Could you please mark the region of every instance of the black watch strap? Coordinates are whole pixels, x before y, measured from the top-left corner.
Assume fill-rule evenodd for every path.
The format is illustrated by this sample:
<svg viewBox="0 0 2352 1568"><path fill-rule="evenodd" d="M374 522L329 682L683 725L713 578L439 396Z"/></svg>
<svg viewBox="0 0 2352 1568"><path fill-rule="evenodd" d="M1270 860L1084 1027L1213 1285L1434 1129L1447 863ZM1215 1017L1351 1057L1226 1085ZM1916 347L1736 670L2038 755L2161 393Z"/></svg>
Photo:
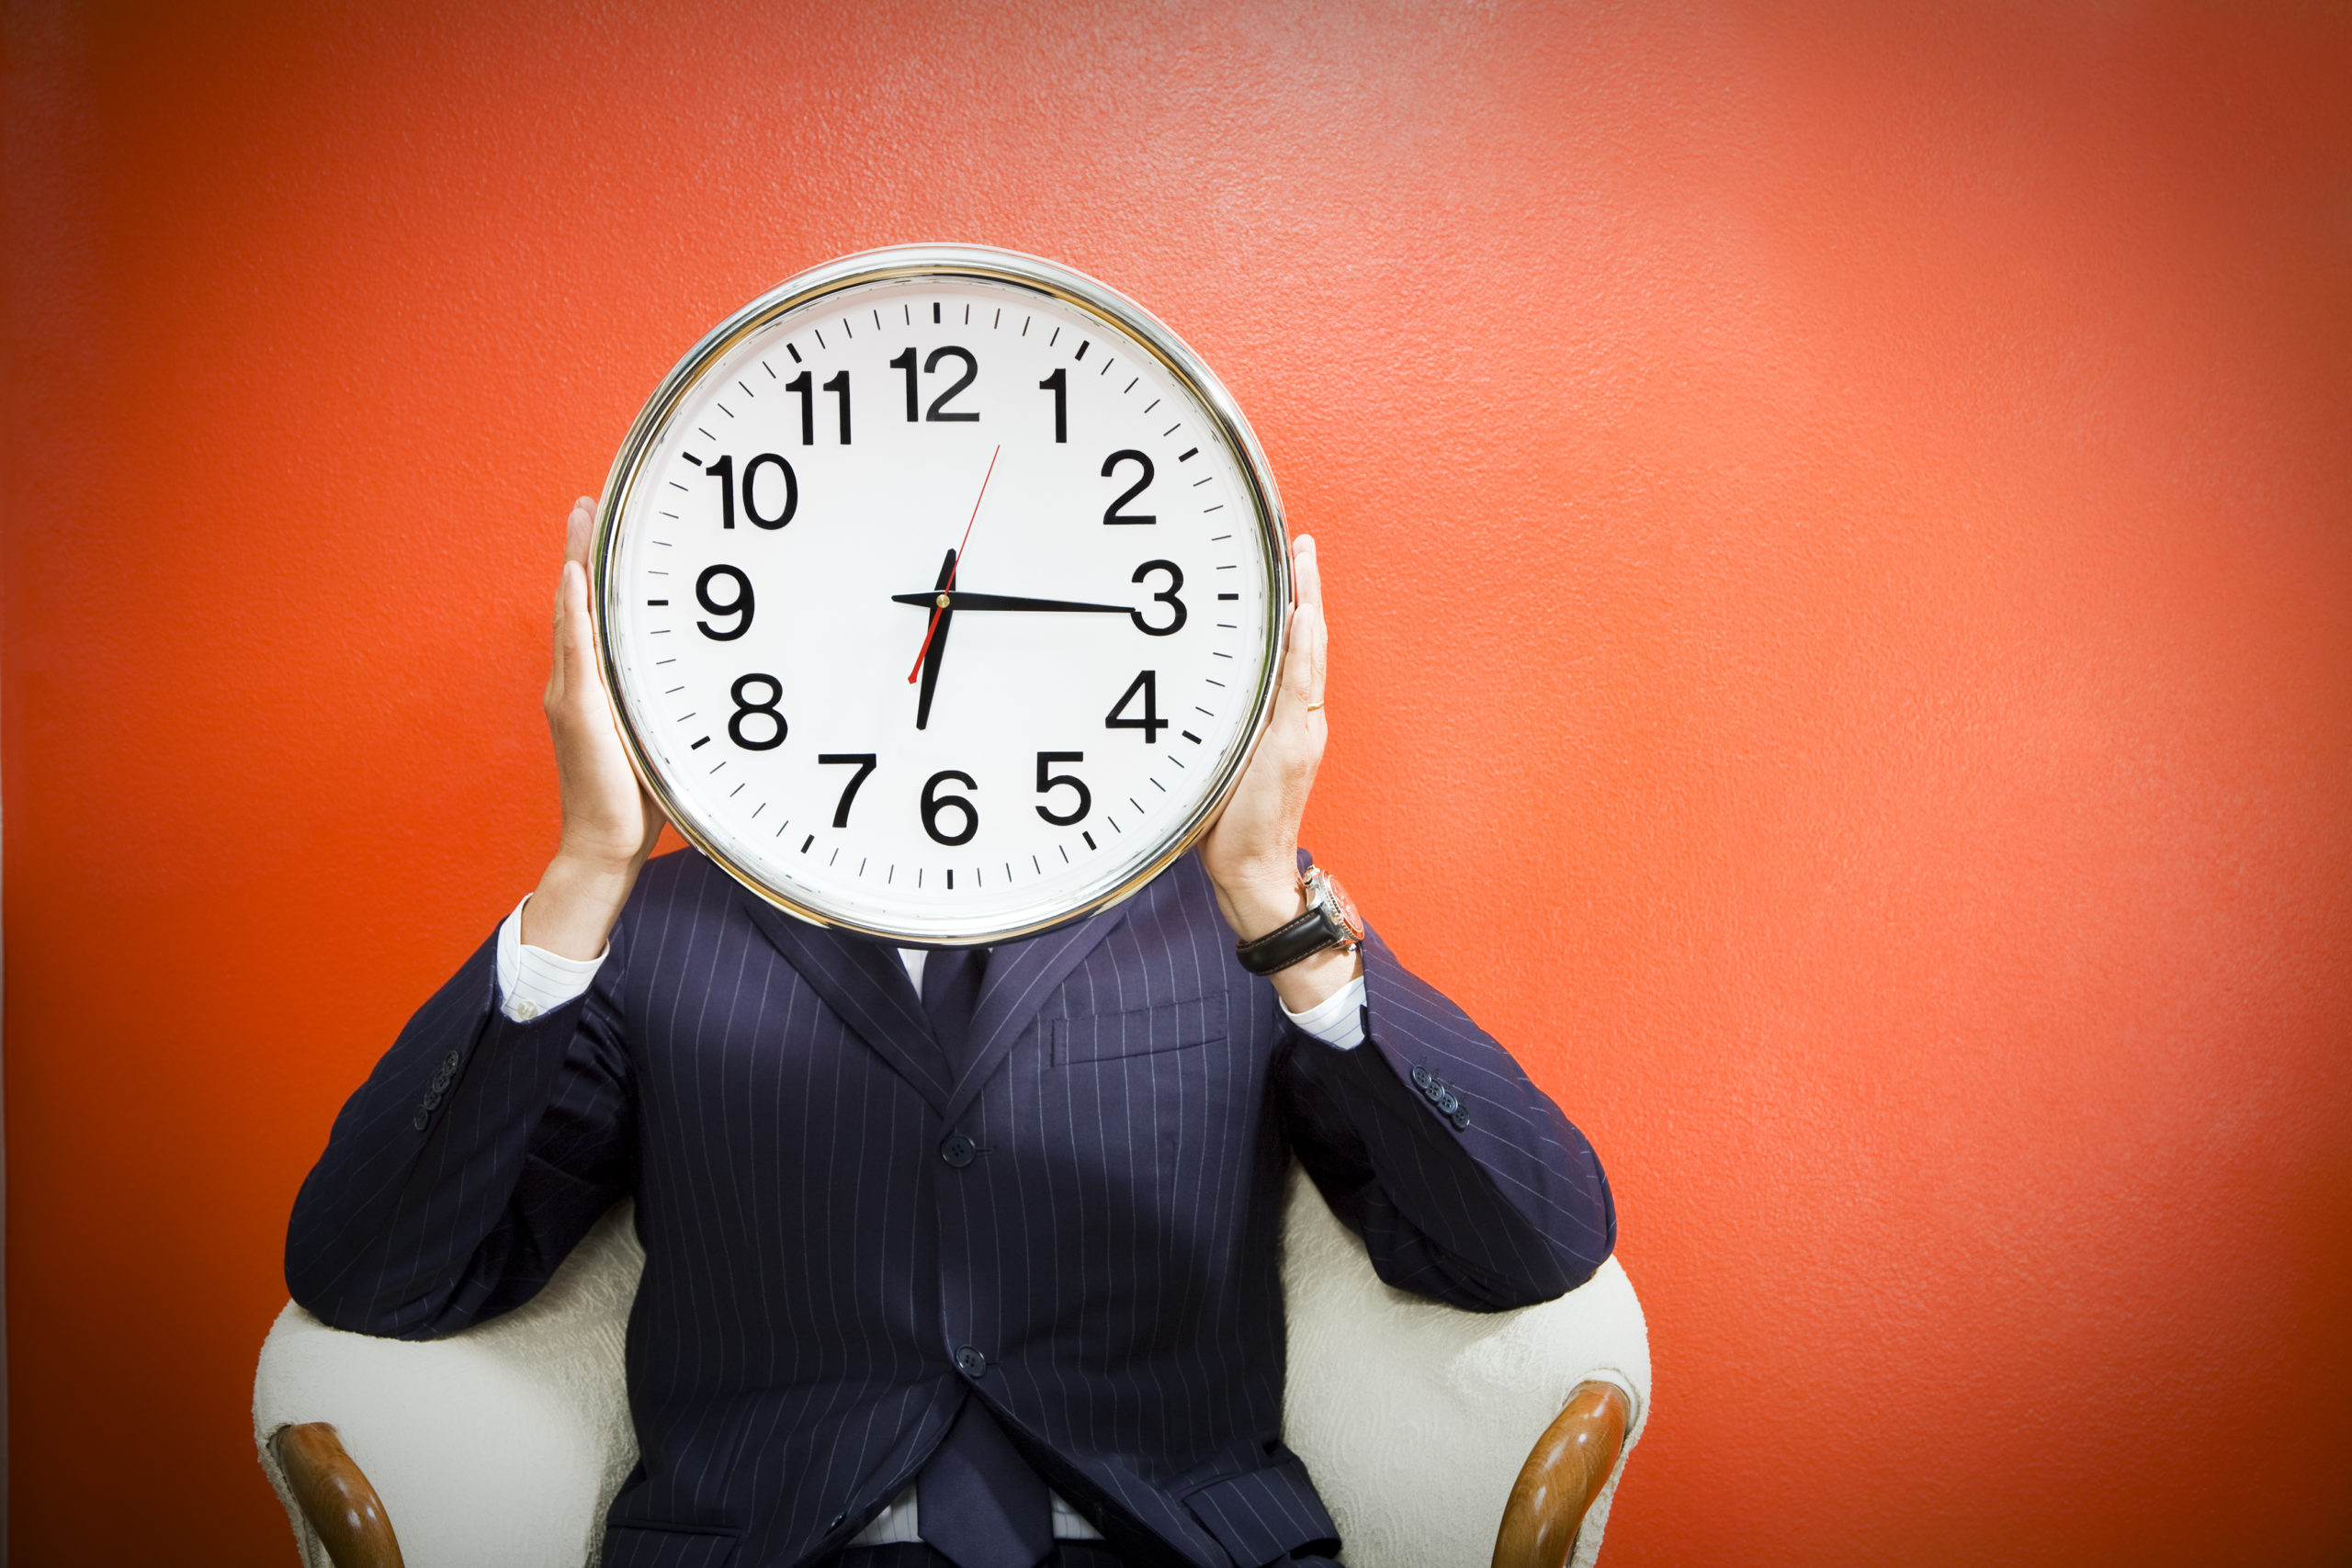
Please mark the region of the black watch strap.
<svg viewBox="0 0 2352 1568"><path fill-rule="evenodd" d="M1237 955L1243 967L1254 975L1268 976L1328 948L1347 945L1354 939L1331 916L1325 905L1317 900L1305 914L1266 934L1237 944Z"/></svg>

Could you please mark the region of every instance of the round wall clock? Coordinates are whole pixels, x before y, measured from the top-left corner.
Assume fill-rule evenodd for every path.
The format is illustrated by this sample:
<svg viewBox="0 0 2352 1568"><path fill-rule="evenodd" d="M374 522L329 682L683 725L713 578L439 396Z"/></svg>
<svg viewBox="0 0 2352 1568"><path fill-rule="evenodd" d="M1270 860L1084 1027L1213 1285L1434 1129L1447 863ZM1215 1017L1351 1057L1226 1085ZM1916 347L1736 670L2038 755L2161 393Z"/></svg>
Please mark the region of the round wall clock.
<svg viewBox="0 0 2352 1568"><path fill-rule="evenodd" d="M1035 257L981 248L918 245L851 255L789 280L715 328L668 376L637 419L605 486L594 564L601 655L622 734L640 775L683 835L756 893L794 915L910 945L967 945L1030 935L1114 903L1139 888L1206 830L1237 781L1271 711L1290 599L1286 534L1267 463L1238 407L1200 358L1152 315L1098 282Z"/></svg>

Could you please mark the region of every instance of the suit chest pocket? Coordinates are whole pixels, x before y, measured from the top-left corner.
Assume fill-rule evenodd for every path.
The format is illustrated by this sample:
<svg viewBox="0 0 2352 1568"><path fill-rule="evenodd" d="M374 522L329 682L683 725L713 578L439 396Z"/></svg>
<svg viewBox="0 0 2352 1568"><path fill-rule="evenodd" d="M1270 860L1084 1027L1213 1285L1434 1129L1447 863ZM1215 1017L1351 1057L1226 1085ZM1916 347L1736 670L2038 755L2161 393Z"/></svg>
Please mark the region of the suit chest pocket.
<svg viewBox="0 0 2352 1568"><path fill-rule="evenodd" d="M1051 1063L1058 1068L1174 1051L1225 1038L1228 1032L1228 998L1222 991L1124 1012L1063 1018L1051 1021Z"/></svg>

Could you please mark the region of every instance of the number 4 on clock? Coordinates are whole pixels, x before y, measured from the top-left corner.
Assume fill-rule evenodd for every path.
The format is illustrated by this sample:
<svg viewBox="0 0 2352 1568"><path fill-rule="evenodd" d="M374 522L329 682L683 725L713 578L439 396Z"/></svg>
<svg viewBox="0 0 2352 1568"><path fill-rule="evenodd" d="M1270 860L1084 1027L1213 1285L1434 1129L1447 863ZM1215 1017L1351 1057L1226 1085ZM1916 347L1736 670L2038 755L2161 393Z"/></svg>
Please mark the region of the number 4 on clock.
<svg viewBox="0 0 2352 1568"><path fill-rule="evenodd" d="M1142 729L1146 744L1156 743L1158 729L1169 728L1170 722L1158 716L1156 705L1156 671L1146 670L1139 672L1106 716L1105 727L1109 728ZM1123 718L1122 714L1139 694L1142 700L1142 716Z"/></svg>

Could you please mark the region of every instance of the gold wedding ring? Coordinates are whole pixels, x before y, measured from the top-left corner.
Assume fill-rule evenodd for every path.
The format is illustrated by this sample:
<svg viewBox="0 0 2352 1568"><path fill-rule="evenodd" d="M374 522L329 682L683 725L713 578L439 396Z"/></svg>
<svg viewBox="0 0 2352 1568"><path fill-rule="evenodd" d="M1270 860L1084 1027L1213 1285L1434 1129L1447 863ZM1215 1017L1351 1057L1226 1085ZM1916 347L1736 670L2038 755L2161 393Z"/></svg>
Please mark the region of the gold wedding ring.
<svg viewBox="0 0 2352 1568"><path fill-rule="evenodd" d="M1306 705L1306 711L1320 711L1325 705L1324 701L1319 700Z"/></svg>

